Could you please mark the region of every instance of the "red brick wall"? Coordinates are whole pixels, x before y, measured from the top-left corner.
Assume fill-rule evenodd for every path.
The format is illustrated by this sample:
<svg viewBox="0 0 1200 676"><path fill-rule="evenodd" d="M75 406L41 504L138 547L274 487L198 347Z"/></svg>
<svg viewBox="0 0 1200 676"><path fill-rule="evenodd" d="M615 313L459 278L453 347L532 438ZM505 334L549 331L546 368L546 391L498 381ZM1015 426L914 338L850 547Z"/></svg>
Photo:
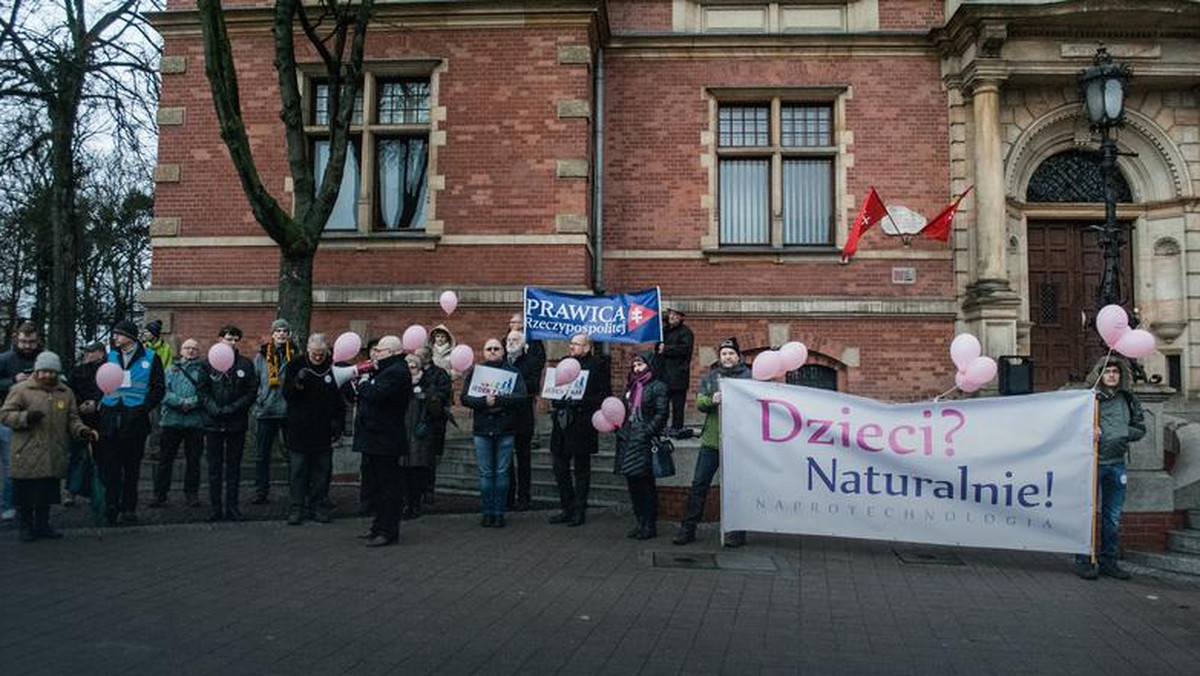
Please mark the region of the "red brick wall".
<svg viewBox="0 0 1200 676"><path fill-rule="evenodd" d="M1167 549L1168 531L1185 528L1186 510L1168 512L1125 512L1122 516L1120 539L1122 548L1128 550L1162 551Z"/></svg>
<svg viewBox="0 0 1200 676"><path fill-rule="evenodd" d="M608 16L611 30L615 33L626 32L670 32L673 26L671 0L607 0Z"/></svg>
<svg viewBox="0 0 1200 676"><path fill-rule="evenodd" d="M942 25L945 4L943 0L879 0L879 9L880 29L885 30L928 30Z"/></svg>

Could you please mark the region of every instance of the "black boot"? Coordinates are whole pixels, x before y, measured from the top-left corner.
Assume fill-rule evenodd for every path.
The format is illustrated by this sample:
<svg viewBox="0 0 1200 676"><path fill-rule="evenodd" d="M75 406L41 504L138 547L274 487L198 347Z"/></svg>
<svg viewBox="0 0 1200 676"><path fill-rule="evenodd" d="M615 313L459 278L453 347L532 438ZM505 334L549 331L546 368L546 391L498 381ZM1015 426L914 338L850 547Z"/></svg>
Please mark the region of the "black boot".
<svg viewBox="0 0 1200 676"><path fill-rule="evenodd" d="M32 509L28 508L18 508L19 537L22 542L33 542L36 538L36 533L34 527L34 517Z"/></svg>
<svg viewBox="0 0 1200 676"><path fill-rule="evenodd" d="M34 508L33 513L34 522L33 527L36 537L42 539L60 539L64 536L49 525L49 505L43 505Z"/></svg>
<svg viewBox="0 0 1200 676"><path fill-rule="evenodd" d="M572 513L564 510L548 519L548 523L553 524L561 524L570 523L574 518Z"/></svg>

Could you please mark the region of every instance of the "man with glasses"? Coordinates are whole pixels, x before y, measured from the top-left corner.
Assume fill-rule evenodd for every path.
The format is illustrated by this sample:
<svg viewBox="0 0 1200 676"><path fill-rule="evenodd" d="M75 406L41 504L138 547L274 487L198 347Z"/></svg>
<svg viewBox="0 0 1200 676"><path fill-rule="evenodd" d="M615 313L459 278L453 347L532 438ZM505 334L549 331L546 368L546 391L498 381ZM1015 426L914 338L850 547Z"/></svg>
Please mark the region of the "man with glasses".
<svg viewBox="0 0 1200 676"><path fill-rule="evenodd" d="M37 326L30 322L23 322L16 330L12 349L0 354L0 404L5 399L13 386L27 379L31 376L37 355L41 350ZM7 521L14 519L16 514L13 498L13 491L10 470L12 429L0 423L0 494L0 519Z"/></svg>
<svg viewBox="0 0 1200 676"><path fill-rule="evenodd" d="M206 441L209 469L209 492L211 511L208 520L213 522L225 519L237 522L243 518L239 508L240 471L248 420L248 413L256 394L257 380L253 364L238 353L237 347L243 336L241 329L233 325L225 325L219 332L219 339L233 349L235 356L234 364L224 373L208 365L206 372L204 401L208 415L206 427ZM224 509L222 509L222 485L224 481Z"/></svg>
<svg viewBox="0 0 1200 676"><path fill-rule="evenodd" d="M358 366L360 372L373 372L370 378L360 381L357 387L357 407L354 425L353 450L364 456L362 483L374 517L366 542L367 547L381 547L395 544L398 540L401 511L402 477L399 459L410 452L404 417L413 393L412 379L403 354L402 342L396 335L382 337L372 351L372 361Z"/></svg>
<svg viewBox="0 0 1200 676"><path fill-rule="evenodd" d="M201 396L206 376L204 363L200 358L200 347L197 340L190 338L182 343L179 357L166 371L166 391L160 417L160 458L155 474L155 498L149 507L161 507L166 505L172 478L174 461L181 443L184 447L185 461L184 492L188 506L199 506L200 465L203 453L203 433L205 410Z"/></svg>
<svg viewBox="0 0 1200 676"><path fill-rule="evenodd" d="M605 398L611 394L610 362L606 357L593 355L593 342L587 334L580 333L571 337L569 344L570 356L579 361L582 371L589 373L583 399L575 400L564 398L553 402L552 419L553 426L550 445L553 461L553 470L560 496L561 512L549 519L549 523L566 523L570 528L585 524L590 480L591 455L598 453L598 433L590 420Z"/></svg>
<svg viewBox="0 0 1200 676"><path fill-rule="evenodd" d="M161 362L154 352L146 349L138 340L139 330L132 321L125 320L117 323L112 330L112 349L108 352L107 361L120 367L124 373L121 388L101 398L100 413L100 438L95 447L95 458L105 490L106 520L109 525L116 525L118 518L125 523L137 523L136 511L141 464L150 427L150 413L160 404L165 394L165 377Z"/></svg>

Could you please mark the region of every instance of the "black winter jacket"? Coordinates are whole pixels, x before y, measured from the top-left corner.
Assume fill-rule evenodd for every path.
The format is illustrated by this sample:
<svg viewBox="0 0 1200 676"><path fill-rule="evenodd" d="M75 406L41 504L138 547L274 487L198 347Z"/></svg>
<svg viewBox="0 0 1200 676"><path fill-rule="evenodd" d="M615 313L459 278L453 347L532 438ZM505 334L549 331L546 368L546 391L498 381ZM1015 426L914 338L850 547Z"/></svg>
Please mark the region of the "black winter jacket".
<svg viewBox="0 0 1200 676"><path fill-rule="evenodd" d="M526 352L515 359L511 364L520 374L528 395L523 402L514 410L514 427L513 434L518 435L532 435L535 426L536 395L540 392L542 380L542 367L544 363L544 356L540 359L531 352Z"/></svg>
<svg viewBox="0 0 1200 676"><path fill-rule="evenodd" d="M472 378L474 374L474 368L465 375L461 399L462 404L473 410L473 436L502 436L515 434L517 410L528 405L529 398L526 392L526 385L519 371L504 362L485 362L480 365L517 373L513 393L509 395L496 395L494 406L488 406L485 398L468 395Z"/></svg>
<svg viewBox="0 0 1200 676"><path fill-rule="evenodd" d="M652 470L651 459L651 443L662 431L666 424L668 413L668 389L660 380L653 379L643 387L641 405L637 411L632 410L632 391L626 392L623 398L626 410L626 422L617 433L614 469L616 474L627 476L648 476Z"/></svg>
<svg viewBox="0 0 1200 676"><path fill-rule="evenodd" d="M663 335L662 352L658 354L657 363L652 365L657 378L661 380L670 391L688 390L690 383L690 369L694 348L694 335L690 328L681 323L674 327L666 327Z"/></svg>
<svg viewBox="0 0 1200 676"><path fill-rule="evenodd" d="M305 354L294 358L284 367L282 390L282 396L286 401L285 438L289 452L302 453L328 452L344 430L345 403L331 372L331 363L328 359L319 366L314 366Z"/></svg>
<svg viewBox="0 0 1200 676"><path fill-rule="evenodd" d="M16 384L15 376L21 373L31 373L36 359L36 355L40 352L41 348L27 354L23 354L14 349L0 353L0 403L7 397L9 390Z"/></svg>
<svg viewBox="0 0 1200 676"><path fill-rule="evenodd" d="M87 426L98 429L99 423L99 413L98 409L100 402L104 395L96 383L96 374L104 360L88 363L80 363L73 368L69 381L69 386L73 390L78 405L82 406L86 401L92 401L96 407L91 414L80 413L80 417Z"/></svg>
<svg viewBox="0 0 1200 676"><path fill-rule="evenodd" d="M413 394L412 379L403 355L393 355L379 362L379 368L370 379L359 384L357 391L358 406L354 424L353 451L369 455L402 456L409 453L409 445L405 422L406 413Z"/></svg>
<svg viewBox="0 0 1200 676"><path fill-rule="evenodd" d="M205 368L206 377L202 382L205 391L201 397L208 414L205 428L207 431L227 433L245 431L248 426L248 413L256 397L258 380L253 364L235 351L235 362L226 373L221 373L206 363Z"/></svg>
<svg viewBox="0 0 1200 676"><path fill-rule="evenodd" d="M552 431L550 449L554 455L594 454L599 452L598 433L592 424L592 416L600 407L603 400L611 394L610 360L604 356L588 355L579 360L582 369L590 372L584 396L581 400L555 400L552 405Z"/></svg>

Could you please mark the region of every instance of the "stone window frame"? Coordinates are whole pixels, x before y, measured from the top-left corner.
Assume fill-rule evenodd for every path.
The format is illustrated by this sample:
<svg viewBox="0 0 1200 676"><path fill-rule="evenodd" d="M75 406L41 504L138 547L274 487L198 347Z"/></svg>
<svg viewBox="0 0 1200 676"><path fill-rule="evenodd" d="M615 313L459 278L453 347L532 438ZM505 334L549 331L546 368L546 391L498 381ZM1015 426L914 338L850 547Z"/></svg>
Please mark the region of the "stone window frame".
<svg viewBox="0 0 1200 676"><path fill-rule="evenodd" d="M702 206L709 212L707 232L700 240L700 249L711 258L727 254L756 256L767 255L793 255L827 257L837 257L840 252L838 245L846 237L845 204L846 171L854 159L847 149L846 101L850 98L850 88L846 86L823 87L757 88L708 87L704 92L709 108L709 124L701 139L705 151L700 160L709 172L708 192L702 198ZM765 245L722 245L720 235L720 220L719 167L721 158L756 151L770 151L770 224L769 243ZM826 244L783 245L782 184L782 167L785 156L820 156L832 158L830 242ZM719 146L719 112L721 105L759 103L770 103L769 130L772 145L768 148L745 150L722 150ZM784 104L828 104L832 110L832 146L816 148L784 148L781 144L781 112Z"/></svg>
<svg viewBox="0 0 1200 676"><path fill-rule="evenodd" d="M675 0L673 14L673 30L679 32L709 34L780 35L815 33L837 33L875 31L880 29L878 0ZM710 26L711 13L715 11L739 12L745 16L756 11L760 17L758 25ZM804 12L815 13L827 18L832 10L838 15L837 26L827 22L817 25L806 24L803 19ZM789 13L797 16L789 18Z"/></svg>
<svg viewBox="0 0 1200 676"><path fill-rule="evenodd" d="M445 71L445 61L437 59L408 59L400 60L367 62L363 64L363 80L359 88L364 119L350 125L350 142L359 148L360 179L357 200L357 228L352 230L323 230L322 239L377 239L438 240L444 232L443 222L437 218L437 195L444 187L444 178L438 174L438 149L445 144L445 132L440 127L446 116L445 109L439 105L440 74ZM375 230L374 224L378 197L375 193L376 145L377 139L424 133L428 137L426 171L427 190L424 229ZM429 83L429 124L378 124L376 104L380 81L395 79L427 79ZM298 67L303 108L305 137L311 142L328 136L328 126L314 124L314 104L312 99L317 85L323 79L324 71L320 64L303 64Z"/></svg>

